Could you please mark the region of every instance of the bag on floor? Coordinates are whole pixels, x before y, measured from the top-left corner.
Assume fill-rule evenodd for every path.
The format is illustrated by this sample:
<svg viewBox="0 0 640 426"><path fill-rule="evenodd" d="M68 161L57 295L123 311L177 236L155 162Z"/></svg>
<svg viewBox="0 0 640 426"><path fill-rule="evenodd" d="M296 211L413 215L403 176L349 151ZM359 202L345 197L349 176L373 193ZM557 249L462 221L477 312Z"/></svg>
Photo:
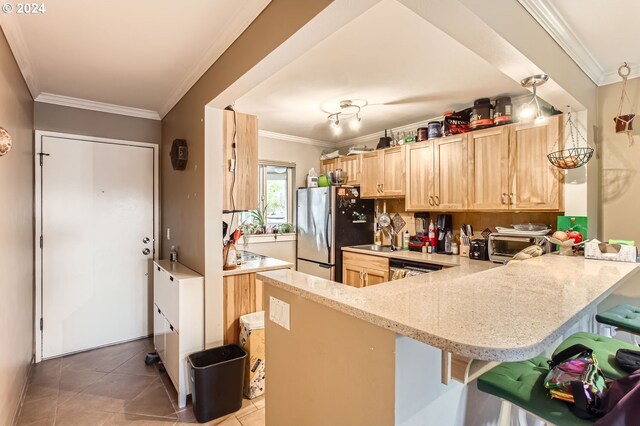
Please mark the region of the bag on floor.
<svg viewBox="0 0 640 426"><path fill-rule="evenodd" d="M549 362L550 370L545 379L544 385L549 391L551 398L562 400L570 404L571 411L577 416L584 419L595 419L603 416L605 412L602 407L602 398L607 386L606 380L599 367L598 362L591 349L581 344L577 344L569 347L554 356Z"/></svg>

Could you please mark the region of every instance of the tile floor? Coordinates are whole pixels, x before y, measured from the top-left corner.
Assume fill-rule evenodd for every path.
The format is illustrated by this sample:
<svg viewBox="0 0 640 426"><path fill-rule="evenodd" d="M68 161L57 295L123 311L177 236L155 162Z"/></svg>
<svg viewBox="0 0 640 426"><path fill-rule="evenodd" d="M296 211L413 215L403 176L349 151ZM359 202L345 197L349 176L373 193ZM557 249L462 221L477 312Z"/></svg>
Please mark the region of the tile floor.
<svg viewBox="0 0 640 426"><path fill-rule="evenodd" d="M42 426L60 425L87 426L109 425L164 426L197 424L190 403L183 410L177 407L177 394L166 373L160 373L157 365L147 366L143 362L147 353L153 351L152 339L144 339L42 362L34 366L27 389L27 393L18 418L17 426L35 425ZM264 396L253 400L244 399L242 408L234 414L210 421L207 425L233 426L265 426L265 403Z"/></svg>

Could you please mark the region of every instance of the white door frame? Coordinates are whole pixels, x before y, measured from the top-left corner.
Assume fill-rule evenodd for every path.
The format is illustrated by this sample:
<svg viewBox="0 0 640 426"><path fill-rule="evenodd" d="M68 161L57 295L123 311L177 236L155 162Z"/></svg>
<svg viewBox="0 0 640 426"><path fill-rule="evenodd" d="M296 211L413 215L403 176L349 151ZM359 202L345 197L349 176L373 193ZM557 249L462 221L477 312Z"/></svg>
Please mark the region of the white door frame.
<svg viewBox="0 0 640 426"><path fill-rule="evenodd" d="M35 130L34 162L35 178L34 209L35 223L34 236L35 268L35 293L34 325L35 347L35 363L42 361L42 332L40 328L40 318L42 318L42 253L40 247L40 239L42 227L42 208L41 204L42 188L42 178L39 155L42 138L48 136L82 141L151 148L153 152L154 164L153 176L154 188L154 197L153 254L153 259L157 261L159 254L160 204L159 199L159 157L160 145L142 142L95 137L47 131Z"/></svg>

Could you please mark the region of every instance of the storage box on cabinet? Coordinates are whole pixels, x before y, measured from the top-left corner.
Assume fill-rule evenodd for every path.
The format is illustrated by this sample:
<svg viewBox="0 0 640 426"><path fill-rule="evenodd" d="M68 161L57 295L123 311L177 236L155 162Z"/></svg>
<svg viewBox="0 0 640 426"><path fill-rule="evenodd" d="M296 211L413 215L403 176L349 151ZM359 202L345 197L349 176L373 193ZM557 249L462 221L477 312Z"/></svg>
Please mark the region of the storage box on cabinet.
<svg viewBox="0 0 640 426"><path fill-rule="evenodd" d="M154 261L154 344L157 352L163 362L172 381L179 395L179 406L183 408L186 404L186 397L190 392L189 387L188 370L186 357L192 353L204 349L204 296L203 277L193 271L178 263L173 263L166 260Z"/></svg>

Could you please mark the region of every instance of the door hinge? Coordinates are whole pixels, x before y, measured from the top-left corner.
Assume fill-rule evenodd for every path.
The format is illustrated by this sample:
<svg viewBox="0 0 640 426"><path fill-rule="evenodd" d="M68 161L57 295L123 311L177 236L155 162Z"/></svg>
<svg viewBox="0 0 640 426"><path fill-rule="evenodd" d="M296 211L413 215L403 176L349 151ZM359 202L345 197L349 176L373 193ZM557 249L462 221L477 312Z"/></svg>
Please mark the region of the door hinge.
<svg viewBox="0 0 640 426"><path fill-rule="evenodd" d="M43 318L40 318L40 331L44 330L43 329Z"/></svg>
<svg viewBox="0 0 640 426"><path fill-rule="evenodd" d="M40 236L40 249L44 248L43 247L43 236Z"/></svg>
<svg viewBox="0 0 640 426"><path fill-rule="evenodd" d="M36 154L40 157L39 160L39 165L42 166L43 166L43 156L49 156L51 155L47 153L43 153L41 152Z"/></svg>

